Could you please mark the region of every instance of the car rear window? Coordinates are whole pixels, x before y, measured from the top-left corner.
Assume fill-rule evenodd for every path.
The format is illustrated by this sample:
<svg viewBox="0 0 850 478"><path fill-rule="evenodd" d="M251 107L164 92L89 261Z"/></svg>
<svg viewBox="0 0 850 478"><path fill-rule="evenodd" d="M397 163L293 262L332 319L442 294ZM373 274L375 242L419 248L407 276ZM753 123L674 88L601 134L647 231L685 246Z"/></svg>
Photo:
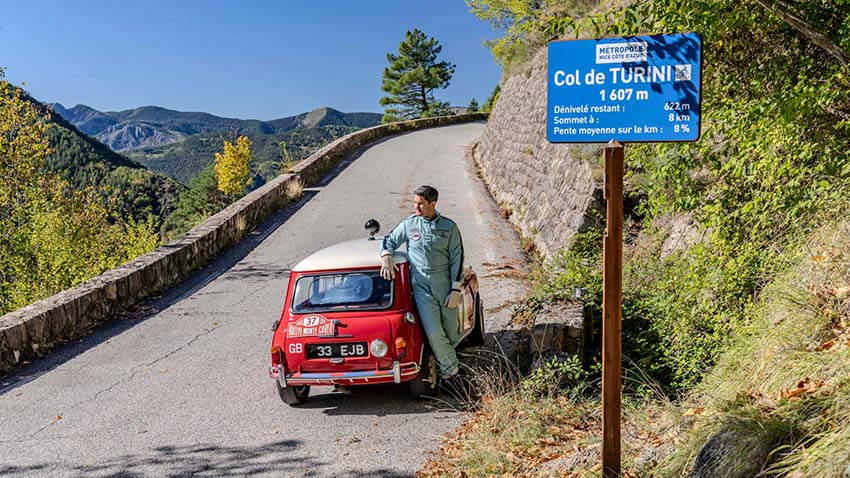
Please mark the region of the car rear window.
<svg viewBox="0 0 850 478"><path fill-rule="evenodd" d="M302 276L296 282L293 296L292 311L296 313L310 313L349 310L377 310L389 308L392 304L392 283L383 279L378 271L355 272Z"/></svg>

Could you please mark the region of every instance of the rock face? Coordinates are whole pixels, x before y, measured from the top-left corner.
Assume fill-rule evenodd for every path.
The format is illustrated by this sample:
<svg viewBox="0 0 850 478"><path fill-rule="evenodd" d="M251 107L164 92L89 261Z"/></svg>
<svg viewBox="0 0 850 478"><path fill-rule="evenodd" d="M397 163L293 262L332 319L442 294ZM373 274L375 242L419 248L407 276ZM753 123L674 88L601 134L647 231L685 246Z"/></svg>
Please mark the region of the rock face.
<svg viewBox="0 0 850 478"><path fill-rule="evenodd" d="M503 82L500 96L488 122L487 129L472 153L493 196L506 211L524 236L532 240L539 251L546 257L551 256L559 247L567 245L575 233L600 225L599 218L604 218L602 185L595 179L591 165L600 162L601 150L598 146L571 146L563 144L550 144L546 138L547 101L546 86L546 51L542 50L524 71L509 76Z"/></svg>
<svg viewBox="0 0 850 478"><path fill-rule="evenodd" d="M757 476L766 462L770 452L777 444L775 438L770 436L767 432L759 434L728 428L712 435L699 452L694 462L692 471L688 474L686 478L745 478Z"/></svg>
<svg viewBox="0 0 850 478"><path fill-rule="evenodd" d="M516 356L516 363L521 371L526 372L535 368L547 362L553 358L562 358L569 355L574 355L583 361L586 338L590 330L585 327L585 320L582 307L574 304L564 303L552 303L545 306L535 317L533 326L523 327L517 333Z"/></svg>
<svg viewBox="0 0 850 478"><path fill-rule="evenodd" d="M156 146L173 143L181 140L186 137L181 133L141 123L130 123L122 122L108 127L102 131L96 137L114 151L122 151Z"/></svg>

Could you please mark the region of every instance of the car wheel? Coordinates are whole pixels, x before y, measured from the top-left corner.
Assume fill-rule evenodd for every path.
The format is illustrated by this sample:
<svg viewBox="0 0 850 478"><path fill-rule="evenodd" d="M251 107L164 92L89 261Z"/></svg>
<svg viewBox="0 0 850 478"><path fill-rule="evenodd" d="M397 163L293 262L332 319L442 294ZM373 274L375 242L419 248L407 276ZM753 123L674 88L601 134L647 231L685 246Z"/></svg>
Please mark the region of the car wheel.
<svg viewBox="0 0 850 478"><path fill-rule="evenodd" d="M276 385L278 393L282 401L291 406L299 405L305 403L308 398L310 390L310 386L292 386L282 387L279 382Z"/></svg>
<svg viewBox="0 0 850 478"><path fill-rule="evenodd" d="M467 337L466 341L466 345L471 346L479 346L484 344L485 336L483 310L483 306L479 295L476 293L475 300L475 320L473 328Z"/></svg>
<svg viewBox="0 0 850 478"><path fill-rule="evenodd" d="M426 346L423 353L423 358L420 370L416 377L410 383L410 389L413 396L418 399L428 397L433 397L437 396L439 389L438 368L436 359L430 349Z"/></svg>

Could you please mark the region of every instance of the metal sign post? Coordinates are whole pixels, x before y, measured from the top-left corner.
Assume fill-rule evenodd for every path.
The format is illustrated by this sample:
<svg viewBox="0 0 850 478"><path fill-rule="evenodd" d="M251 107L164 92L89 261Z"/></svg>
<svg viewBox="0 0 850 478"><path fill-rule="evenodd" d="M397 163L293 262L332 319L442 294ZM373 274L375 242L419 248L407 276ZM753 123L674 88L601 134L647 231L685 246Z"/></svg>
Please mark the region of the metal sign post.
<svg viewBox="0 0 850 478"><path fill-rule="evenodd" d="M603 312L602 341L603 381L602 385L603 433L602 453L603 478L617 478L621 471L620 426L621 417L622 297L622 255L624 146L612 138L626 142L696 141L700 134L701 102L701 37L695 33L580 40L554 41L549 44L547 88L547 140L553 143L604 143L609 140L604 148L605 178L605 196L607 203L607 227L604 238L603 265Z"/></svg>

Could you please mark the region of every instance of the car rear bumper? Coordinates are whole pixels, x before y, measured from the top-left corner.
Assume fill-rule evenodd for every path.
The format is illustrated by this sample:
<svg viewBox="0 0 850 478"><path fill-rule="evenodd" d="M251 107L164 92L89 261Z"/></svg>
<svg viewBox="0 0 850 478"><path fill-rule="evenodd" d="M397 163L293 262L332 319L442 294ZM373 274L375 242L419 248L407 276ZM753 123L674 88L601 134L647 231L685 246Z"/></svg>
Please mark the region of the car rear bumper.
<svg viewBox="0 0 850 478"><path fill-rule="evenodd" d="M420 368L417 363L411 362L402 364L395 360L391 369L385 370L379 370L348 372L311 373L298 373L286 374L282 366L270 367L269 372L270 377L280 382L281 386L300 385L358 385L388 383L399 383L413 379L419 372Z"/></svg>

